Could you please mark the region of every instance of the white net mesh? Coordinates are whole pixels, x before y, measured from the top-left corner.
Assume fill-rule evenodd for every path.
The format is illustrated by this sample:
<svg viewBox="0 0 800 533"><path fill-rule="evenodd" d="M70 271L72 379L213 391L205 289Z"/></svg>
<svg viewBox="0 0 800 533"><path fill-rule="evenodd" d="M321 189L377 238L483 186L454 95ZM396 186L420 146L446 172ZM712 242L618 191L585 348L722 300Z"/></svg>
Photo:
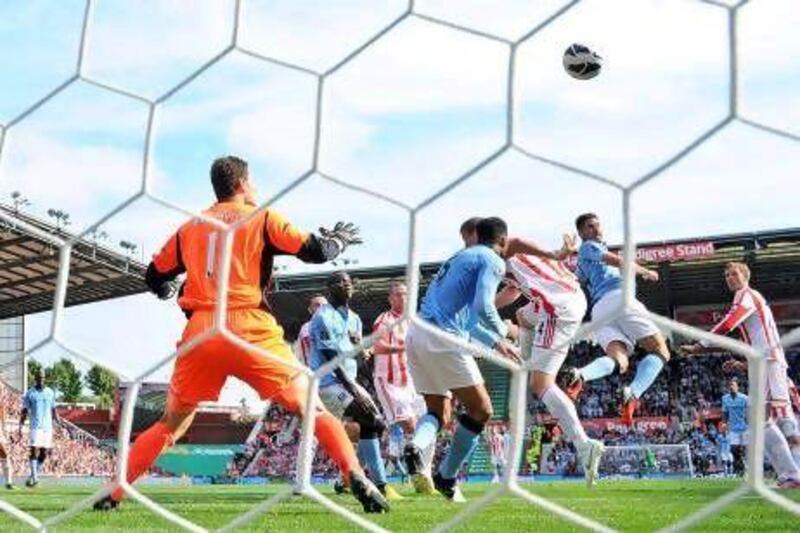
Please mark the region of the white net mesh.
<svg viewBox="0 0 800 533"><path fill-rule="evenodd" d="M656 177L734 122L793 141L800 141L797 135L740 115L739 106L738 51L737 21L746 1L734 2L697 0L728 13L727 39L728 63L728 108L724 117L708 125L701 134L653 168L646 171L625 186L599 174L530 151L518 145L518 96L517 55L521 45L531 40L578 4L578 0L565 3L515 38L485 32L418 10L411 0L404 11L378 31L325 68L312 68L250 50L240 40L239 30L248 2L236 1L229 16L231 23L223 49L157 97L144 96L87 74L84 59L92 39L95 1L86 1L75 71L48 93L0 128L0 181L4 167L4 157L17 129L42 107L79 81L147 106L140 190L103 216L82 233L67 241L1 211L0 217L60 249L59 269L50 336L27 350L25 357L53 343L87 363L104 365L102 361L71 347L61 333L72 246L143 197L186 216L199 216L153 193L153 143L162 106L223 58L236 51L273 66L288 69L309 77L316 85L315 116L311 164L261 207L268 207L313 176L339 187L352 189L406 211L409 218L407 278L410 302L419 301L419 216L455 188L509 151L613 188L622 194L623 201L625 305L631 305L635 288L632 267L635 245L630 209L636 189ZM501 45L505 50L505 140L476 164L418 204L398 201L390 193L369 190L327 174L319 165L326 108L326 87L345 65L395 31L411 23L424 23ZM763 476L765 363L763 355L740 343L652 314L651 318L665 330L710 343L748 358L752 405L749 414L752 439L748 457L749 474L740 487L666 529L683 530L717 514L747 493L754 493L799 516L800 505L766 488ZM122 379L131 381L124 403L118 438L117 472L126 472L134 405L142 383L169 362L219 332L236 344L274 359L272 355L249 345L228 330L225 322L233 229L213 219L203 218L225 234L219 261L218 304L214 329L195 339L134 378L112 369ZM366 517L341 507L316 490L310 481L314 411L319 378L334 368L338 359L313 372L301 366L296 368L311 379L298 464L297 490L327 509L367 530L383 530ZM483 350L429 326L416 316L415 305L408 306L406 318L476 355L512 372L510 430L514 442L508 453L508 464L519 464L522 451L529 369L515 365L487 350ZM611 531L609 527L526 490L517 483L516 469L508 469L501 483L436 529L448 530L482 510L501 495L513 495L577 525L599 531ZM43 521L0 499L0 508L23 523L41 531L62 524L117 487L112 483L64 511ZM166 509L122 480L119 485L130 497L177 526L192 531L205 531L202 527ZM291 495L293 488L286 488L227 525L224 530L234 529L259 517ZM618 308L613 314L581 328L578 337L583 338L623 311ZM800 330L796 330L783 339L786 347L800 341ZM363 345L370 346L374 339L366 338Z"/></svg>

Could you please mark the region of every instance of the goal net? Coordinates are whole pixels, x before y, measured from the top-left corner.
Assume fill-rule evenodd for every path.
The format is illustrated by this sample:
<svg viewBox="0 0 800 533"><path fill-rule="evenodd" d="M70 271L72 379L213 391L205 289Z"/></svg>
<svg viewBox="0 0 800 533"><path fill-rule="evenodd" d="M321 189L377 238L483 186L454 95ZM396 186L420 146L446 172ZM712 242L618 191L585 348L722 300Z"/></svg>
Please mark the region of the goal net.
<svg viewBox="0 0 800 533"><path fill-rule="evenodd" d="M299 148L301 163L280 161L280 165L265 165L263 174L273 176L278 169L284 169L287 176L259 209L270 207L293 191L315 187L314 195L308 199L306 212L316 216L324 209L336 208L335 216L344 216L335 201L329 201L329 192L342 190L359 196L347 216L371 209L379 213L394 211L402 224L401 231L383 231L380 237L384 253L397 247L397 243L408 243L407 265L408 305L402 318L456 345L465 352L485 358L488 363L511 372L511 387L507 399L509 404L511 444L507 453L507 464L518 465L523 452L530 366L517 364L501 357L491 349L478 348L432 327L416 315L416 304L420 301L421 263L429 258L424 257L421 241L430 235L438 222L457 223L461 212L457 209L447 212L443 206L449 202L461 203L455 199L473 177L492 167L501 169L495 179L482 180L501 189L505 197L525 200L522 211L529 225L547 218L534 203L537 197L544 198L547 203L562 209L562 196L582 187L595 187L591 200L594 206L617 211L624 242L624 305L578 332L580 337L593 333L606 322L616 318L635 303L635 265L634 204L643 212L659 206L673 210L692 200L703 201L702 205L682 219L697 219L699 213L718 219L726 218L715 211L716 207L728 203L721 196L725 189L737 189L727 184L717 189L693 175L680 202L664 202L658 197L648 203L641 198L648 193L647 184L681 162L708 141L733 128L745 128L790 144L800 141L798 135L782 130L780 122L767 124L744 114L740 108L738 32L741 11L748 11L747 0L700 0L682 3L701 11L698 16L713 16L722 23L715 47L696 46L679 34L667 41L661 55L678 57L692 70L702 70L706 75L709 64L692 62L702 55L725 57L714 63L718 72L717 85L696 87L685 82L697 73L688 71L678 76L653 77L648 92L625 93L628 101L623 106L599 96L598 106L615 110L635 137L646 140L667 138L670 124L678 120L677 113L661 105L661 98L681 88L709 94L719 105L719 113L708 120L701 113L707 105L680 114L683 118L695 120L689 133L675 137L670 144L652 143L659 149L648 152L646 159L621 171L626 159L614 160L613 155L620 154L625 158L648 147L633 143L633 137L618 145L605 145L607 124L600 124L592 133L591 143L577 138L570 127L554 127L547 119L557 116L574 115L579 122L586 122L593 114L585 107L566 104L560 107L540 106L536 98L529 98L527 110L536 120L522 121L525 101L521 92L526 82L557 94L556 87L541 83L544 72L564 74L551 68L560 68L560 58L546 49L543 56L529 47L530 43L546 37L551 28L563 23L582 8L608 9L610 2L582 2L578 0L545 3L556 7L532 17L526 12L517 17L525 26L509 35L492 29L478 30L472 22L436 13L427 1L396 2L400 8L385 20L377 21L368 34L346 36L346 51L332 46L324 65L310 64L302 54L286 59L271 45L263 53L240 35L246 19L254 18L250 10L257 2L212 2L221 12L225 9L225 30L216 33L220 46L204 53L201 62L191 69L184 63L165 87L152 88L147 95L138 84L120 83L114 76L98 75L87 66L105 47L97 45L103 36L101 24L94 24L96 11L109 4L87 0L77 15L83 21L74 32L78 50L70 64L75 67L46 90L39 92L15 91L24 104L0 123L0 179L7 193L15 182L8 177L15 161L11 158L22 148L41 152L53 160L48 166L34 168L33 178L20 183L37 185L49 179L46 189L63 181L70 189L59 189L59 196L76 189L80 200L103 195L86 193L90 190L59 177L70 165L47 143L34 144L23 128L47 111L51 102L63 102L76 86L87 88L99 95L112 96L136 107L140 116L136 123L144 136L135 143L140 168L134 175L134 187L93 212L93 216L82 225L83 233L72 235L62 231L46 231L20 219L13 208L0 209L0 219L17 224L58 250L58 278L52 284L55 295L50 336L28 350L25 356L49 344L58 345L86 363L94 363L93 355L71 347L72 336L65 333L65 301L70 278L80 274L81 268L69 268L75 245L115 217L129 214L138 200L148 200L176 215L197 216L197 212L184 204L184 195L198 188L165 187L162 179L171 162L157 163L156 139L162 117L169 117L170 107L185 91L193 88L228 58L235 56L239 61L254 62L258 70L269 69L287 70L305 81L307 121L299 120L292 114L283 114L275 119L265 119L258 113L251 113L259 123L274 123L280 125L263 132L258 141L249 147L250 152L281 151L278 140L302 138L308 142ZM746 494L753 493L800 516L800 505L768 489L763 480L765 367L763 354L743 344L677 322L653 313L650 318L662 329L716 345L747 358L752 389L749 420L752 430L748 458L748 476L741 486L669 527L671 531L689 528L717 514ZM233 530L254 521L297 493L317 503L328 512L334 513L361 528L373 531L385 530L370 518L343 507L312 486L314 416L320 379L345 357L353 357L364 347L370 347L376 339L367 337L358 348L323 366L314 372L297 364L298 372L308 377L310 384L307 408L301 430L302 438L299 453L293 459L297 474L296 486L286 488L232 520L221 530ZM120 415L116 472L127 472L134 407L143 385L152 375L216 333L222 334L227 340L280 362L274 354L257 349L232 333L226 323L228 284L234 228L205 217L205 221L220 230L219 275L215 327L157 362L150 362L145 370L126 376L129 371L106 363L121 378L131 378L131 383ZM693 476L692 458L687 446L610 447L601 468L602 475L652 477L662 475ZM49 518L40 518L20 509L0 497L0 510L33 529L43 531L63 525L114 489L121 488L129 497L176 526L191 531L206 531L190 518L181 516L139 491L125 480L117 477L91 495ZM518 498L575 525L597 531L613 531L609 526L587 516L541 496L518 483L518 471L509 468L502 482L435 529L443 531L453 528L482 510L501 496ZM399 127L392 151L378 151L365 156L360 135L373 127L362 120L372 113L375 100L386 99L397 97L390 106L391 122ZM485 113L482 107L468 122L452 125L449 133L441 133L433 128L454 111L441 112L442 102L453 103L457 112L463 105L462 100L471 90L488 94L491 105L499 103L500 113ZM404 59L412 68L409 79L389 76L399 69L391 62L396 57L390 52L374 53L384 44L413 28L420 28L428 41L413 42L417 56ZM493 121L499 126L486 134L486 143L457 142L420 154L415 160L407 155L414 143L403 144L410 138L418 135L420 144L428 145L437 137L455 136ZM636 13L630 14L627 10L644 9L645 1L626 2L624 17L586 15L583 25L572 25L569 38L583 38L591 28L600 28L608 35L618 32L621 27L603 27L602 20L623 21L626 27L643 28ZM637 70L625 74L626 84L642 72L659 71L658 52L652 52L653 38L645 29L624 48L647 48ZM455 36L459 46L458 53L469 60L452 73L442 69L449 61L426 65L420 60L449 48L440 41L440 35ZM538 165L518 188L494 184L507 169L499 165L518 165L532 162ZM284 30L291 42L322 42L323 31L315 31L303 17L293 17L298 26ZM341 139L358 147L354 159L371 164L357 172L339 161L338 147L330 139ZM345 76L351 76L357 85L377 80L383 83L361 92L359 97L348 100L341 97L347 90L336 84ZM349 129L342 131L336 128L337 113L360 102L368 104L348 125ZM240 103L250 111L275 84L266 81ZM471 216L489 209L481 201L487 197L484 189L471 190L472 199L479 199L479 204L463 202ZM458 88L441 88L435 83L414 79L419 73L440 76L432 81L458 80ZM650 14L651 20L657 20L659 33L666 33L660 25L662 10L678 2L654 2ZM114 157L92 166L106 178L115 175ZM436 97L427 108L418 109L403 98L416 98L429 93ZM642 119L634 115L626 116L622 108L637 103L650 112ZM187 145L196 146L193 137L175 152L183 156L175 164L182 168L189 164ZM497 79L471 79L471 74L480 63L487 63L487 72ZM559 174L543 186L532 185L534 176L549 171ZM431 158L439 152L447 156L436 159L435 172L421 173L423 161ZM229 89L237 83L221 75L227 101L238 96ZM161 38L149 40L157 52L176 28L172 28ZM373 71L359 70L352 65L366 59L374 59ZM783 338L785 346L800 342L800 328ZM205 32L192 28L195 35L186 41L209 41ZM749 202L748 208L755 208L759 204L777 212L782 211L767 201ZM138 49L149 41L132 31L137 40L126 45ZM574 154L594 148L600 152L575 161ZM402 181L386 179L388 167L395 167ZM758 164L762 166L768 160L782 161L781 157L759 155ZM370 2L357 16L367 18L374 9ZM301 124L308 126L304 131L287 130L283 126ZM261 29L250 34L276 35L282 32ZM425 119L413 124L407 121L407 117L416 114ZM484 2L486 12L494 12L497 3ZM83 111L102 116L96 104ZM44 70L22 61L25 71ZM296 221L307 226L319 222L316 218ZM95 132L84 137L101 138L105 143L107 136ZM118 51L112 49L105 54L115 62ZM782 189L771 182L760 191ZM130 3L135 12L149 3ZM1 40L7 50L15 50L14 43ZM791 50L769 55L793 57ZM651 125L650 118L664 118L664 123ZM681 28L697 17L681 18ZM781 103L779 116L792 106ZM378 130L375 136L385 140L386 131ZM285 93L296 92L294 86L282 87ZM231 131L234 138L242 132L243 126ZM333 24L328 22L316 30L328 30ZM783 199L792 202L793 194L782 194ZM675 44L687 47L675 54ZM726 174L704 169L703 174ZM749 4L773 5L776 1ZM533 144L535 153L524 147ZM56 218L59 229L64 219ZM5 360L3 369L14 362ZM51 5L67 5L67 2L55 2ZM195 167L189 174L200 175ZM781 101L770 94L769 100ZM767 175L759 166L758 174ZM4 261L15 263L13 259L6 257ZM5 291L12 290L3 281ZM750 221L758 215L749 213ZM31 279L42 282L38 275ZM84 119L78 112L74 118ZM86 155L79 152L79 160Z"/></svg>

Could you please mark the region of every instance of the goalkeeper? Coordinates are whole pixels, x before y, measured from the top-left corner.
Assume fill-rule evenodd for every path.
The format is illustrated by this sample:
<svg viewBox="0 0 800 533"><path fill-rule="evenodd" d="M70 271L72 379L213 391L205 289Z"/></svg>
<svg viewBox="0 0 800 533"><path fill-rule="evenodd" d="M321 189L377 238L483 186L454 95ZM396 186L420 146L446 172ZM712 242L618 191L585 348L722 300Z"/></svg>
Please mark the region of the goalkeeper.
<svg viewBox="0 0 800 533"><path fill-rule="evenodd" d="M361 243L357 227L339 222L332 231L324 230L318 235L303 233L271 209L257 210L254 186L249 176L247 163L234 155L214 160L210 173L217 202L204 212L205 216L235 227L228 281L226 322L229 332L277 358L269 358L235 344L217 332L176 358L164 415L161 419L138 436L131 448L128 461L127 480L132 483L149 469L161 452L175 443L192 423L199 401L217 401L222 386L230 375L254 387L262 399L277 402L295 415L303 415L306 407L308 381L306 375L291 366L296 363L291 349L283 340L283 331L270 311L264 298L270 288L274 256L290 255L309 263L321 263L334 259L348 246ZM215 328L214 317L224 234L210 223L195 219L184 224L167 242L148 267L145 280L150 289L164 300L175 293L176 277L185 273L186 278L177 301L189 319L178 347L183 346ZM314 430L321 447L335 462L366 512L388 511L388 503L375 486L366 478L341 422L324 409L318 409ZM123 495L120 488L95 504L95 510L115 509Z"/></svg>

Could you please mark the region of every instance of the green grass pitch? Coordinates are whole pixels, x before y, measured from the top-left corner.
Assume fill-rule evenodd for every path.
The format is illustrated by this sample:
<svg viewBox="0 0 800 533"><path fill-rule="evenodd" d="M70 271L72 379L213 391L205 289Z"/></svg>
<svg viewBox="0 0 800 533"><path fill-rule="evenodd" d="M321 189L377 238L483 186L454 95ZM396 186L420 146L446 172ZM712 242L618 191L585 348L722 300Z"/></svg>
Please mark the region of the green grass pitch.
<svg viewBox="0 0 800 533"><path fill-rule="evenodd" d="M594 490L587 490L583 484L565 482L530 484L525 488L614 528L624 531L653 531L685 516L734 488L736 483L729 480L680 480L676 481L602 481ZM286 485L245 486L143 487L143 492L169 509L209 529L221 527ZM487 532L526 531L575 531L579 529L517 498L505 496L459 526L458 530ZM800 531L800 517L795 516L753 495L747 495L721 514L702 524L696 531ZM293 496L243 529L251 531L354 531L355 526L308 499ZM394 531L425 531L448 519L462 508L439 497L418 497L409 486L401 486L400 490L407 498L394 504L392 513L371 517L381 526ZM119 510L109 513L83 512L54 530L129 531L169 531L177 529L138 504L126 501ZM1 498L42 519L59 512L93 491L97 487L48 485L33 489L19 488L12 492L0 493ZM0 532L31 530L0 511ZM462 487L467 498L474 501L490 487L486 484L467 484ZM349 495L335 496L327 486L320 490L335 501L355 510L359 507ZM800 501L800 491L787 491L789 498Z"/></svg>

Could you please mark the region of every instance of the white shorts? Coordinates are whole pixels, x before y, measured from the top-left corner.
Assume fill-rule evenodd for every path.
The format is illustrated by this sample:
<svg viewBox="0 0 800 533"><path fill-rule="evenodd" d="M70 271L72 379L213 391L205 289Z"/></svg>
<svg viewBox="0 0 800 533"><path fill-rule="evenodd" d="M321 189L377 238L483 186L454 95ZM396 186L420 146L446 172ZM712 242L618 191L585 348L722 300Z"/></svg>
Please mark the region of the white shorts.
<svg viewBox="0 0 800 533"><path fill-rule="evenodd" d="M32 429L30 432L30 447L41 448L51 448L53 435L51 429Z"/></svg>
<svg viewBox="0 0 800 533"><path fill-rule="evenodd" d="M660 334L660 331L647 315L647 310L641 302L634 300L630 308L622 310L622 314L595 332L596 340L605 350L611 342L616 341L623 343L630 354L639 340L653 335ZM592 321L598 321L607 316L623 304L623 292L621 288L606 293L592 308Z"/></svg>
<svg viewBox="0 0 800 533"><path fill-rule="evenodd" d="M743 446L747 445L748 437L748 433L745 431L740 432L734 431L728 431L728 436L729 442L731 446Z"/></svg>
<svg viewBox="0 0 800 533"><path fill-rule="evenodd" d="M383 378L375 377L374 380L375 391L383 412L386 421L388 425L405 420L415 417L416 412L415 403L417 395L410 380L406 386L392 384L388 382Z"/></svg>
<svg viewBox="0 0 800 533"><path fill-rule="evenodd" d="M450 390L483 384L484 380L475 359L471 355L462 353L460 348L447 341L411 323L408 330L406 338L406 345L409 368L417 391L421 394L437 395L450 397Z"/></svg>
<svg viewBox="0 0 800 533"><path fill-rule="evenodd" d="M786 365L780 361L772 359L767 359L766 366L766 378L767 384L766 397L768 402L777 402L781 403L785 402L791 413L788 376Z"/></svg>
<svg viewBox="0 0 800 533"><path fill-rule="evenodd" d="M345 418L345 412L352 402L354 398L346 388L338 382L319 389L319 396L326 409L337 418L341 420ZM366 398L370 398L369 393L358 384L354 382L354 387L362 393Z"/></svg>
<svg viewBox="0 0 800 533"><path fill-rule="evenodd" d="M533 310L526 310L534 304L529 304L523 307L526 319L532 318L531 322L536 324L532 334L531 354L523 354L523 357L532 359L532 369L550 375L556 375L566 359L572 341L580 325L580 321L567 321L555 316L540 308L539 312L534 314Z"/></svg>
<svg viewBox="0 0 800 533"><path fill-rule="evenodd" d="M427 405L423 396L419 394L415 394L415 398L413 403L413 407L415 415L419 418L427 414L428 410ZM416 386L415 389L416 392Z"/></svg>
<svg viewBox="0 0 800 533"><path fill-rule="evenodd" d="M792 413L790 408L787 416L776 418L774 421L786 438L796 437L800 437L800 431L798 428L798 421L794 414Z"/></svg>
<svg viewBox="0 0 800 533"><path fill-rule="evenodd" d="M728 452L724 452L720 454L720 460L724 462L732 462L733 458L732 453Z"/></svg>

